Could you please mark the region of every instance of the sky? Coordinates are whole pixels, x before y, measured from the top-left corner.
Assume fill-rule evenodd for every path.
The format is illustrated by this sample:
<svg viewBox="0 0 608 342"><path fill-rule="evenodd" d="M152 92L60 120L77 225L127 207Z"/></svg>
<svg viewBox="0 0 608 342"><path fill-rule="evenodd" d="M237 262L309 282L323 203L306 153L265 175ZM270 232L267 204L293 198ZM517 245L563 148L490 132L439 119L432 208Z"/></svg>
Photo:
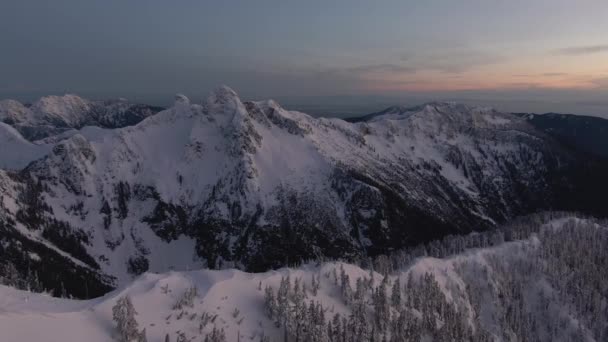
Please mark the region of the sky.
<svg viewBox="0 0 608 342"><path fill-rule="evenodd" d="M446 100L488 104L511 111L555 111L608 116L608 1L602 0L440 0L411 1L310 0L306 1L104 0L1 0L0 5L0 97L30 101L44 94L74 93L94 98L121 97L157 104L168 104L175 93L184 93L194 100L202 100L210 90L222 84L230 85L244 98L272 98L321 110L332 106L354 111L358 105Z"/></svg>

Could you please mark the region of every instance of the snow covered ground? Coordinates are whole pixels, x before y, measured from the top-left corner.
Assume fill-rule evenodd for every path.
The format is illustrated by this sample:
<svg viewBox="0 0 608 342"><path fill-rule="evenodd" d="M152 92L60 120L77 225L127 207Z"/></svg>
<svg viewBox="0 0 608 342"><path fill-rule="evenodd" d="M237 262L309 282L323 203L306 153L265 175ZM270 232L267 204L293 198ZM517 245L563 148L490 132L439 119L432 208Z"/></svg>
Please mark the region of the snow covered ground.
<svg viewBox="0 0 608 342"><path fill-rule="evenodd" d="M96 299L84 301L56 298L0 286L0 340L4 342L53 341L112 341L116 336L116 326L112 319L112 308L120 297L128 295L138 313L135 317L141 329L145 328L148 342L164 341L168 333L170 340L200 341L214 328L225 330L226 341L283 341L284 329L276 324L277 318L268 317L266 291L280 294L281 283L288 277L295 287L291 300L295 304L299 285L304 295L303 303L320 303L331 332L331 319L338 314L345 318L356 317L357 302L366 308L363 320L372 325L377 314L380 292L392 302L387 307L386 337L396 333L393 326L402 315L409 315L407 332L424 340L437 340L444 336L453 336L442 327L457 329L461 324L474 340L509 341L534 336L543 341L605 341L597 332L606 327L605 312L595 313L598 323L576 304L581 298L568 294L563 278L554 277L556 270L569 264L572 270L561 270L577 278L589 263L602 261L601 243L608 238L606 224L576 219L563 219L550 222L525 239L508 242L496 242L494 246L470 249L445 258L419 257L394 270L384 279L383 274L342 262L328 262L255 274L232 270L204 270L158 274L146 273L127 286ZM594 279L588 275L581 288L605 303L606 294L593 289ZM491 235L473 234L463 239L457 238L443 246L463 244L486 239ZM586 253L571 253L578 243L590 244L592 240L598 241L597 246L590 245ZM194 287L197 293L190 302L183 295ZM395 302L395 288L399 288L400 300ZM601 269L596 272L599 278L606 272ZM435 317L429 328L427 317ZM318 291L315 291L315 278L319 280ZM318 340L329 340L326 335ZM588 258L595 252L597 258ZM380 333L368 330L368 334Z"/></svg>
<svg viewBox="0 0 608 342"><path fill-rule="evenodd" d="M3 342L20 341L112 341L115 327L112 317L112 307L118 298L126 294L130 296L138 313L136 318L141 328L146 328L148 341L163 341L168 333L174 340L180 330L188 337L200 336L199 326L202 312L218 318L203 331L209 331L214 325L226 330L228 341L236 340L240 331L242 341L265 334L278 339L282 333L263 312L264 291L259 289L259 285L278 287L282 276L300 277L308 279L319 271L334 268L334 263L319 267L306 266L300 269L289 269L257 274L246 273L235 270L212 271L206 270L143 275L128 286L97 299L85 301L63 299L17 290L0 285L0 337ZM182 293L192 286L196 286L198 293L192 308L187 308L180 318L181 310L172 310ZM327 305L334 305L344 311L338 297L334 298L336 290L329 280L321 278L327 291L319 293L315 298ZM350 266L352 274L367 274L366 271ZM241 312L235 317L235 308Z"/></svg>
<svg viewBox="0 0 608 342"><path fill-rule="evenodd" d="M11 170L20 170L32 161L40 158L49 153L53 145L42 144L38 145L28 141L16 130L12 127L4 123L0 122L0 145L2 149L2 152L0 160L0 169Z"/></svg>

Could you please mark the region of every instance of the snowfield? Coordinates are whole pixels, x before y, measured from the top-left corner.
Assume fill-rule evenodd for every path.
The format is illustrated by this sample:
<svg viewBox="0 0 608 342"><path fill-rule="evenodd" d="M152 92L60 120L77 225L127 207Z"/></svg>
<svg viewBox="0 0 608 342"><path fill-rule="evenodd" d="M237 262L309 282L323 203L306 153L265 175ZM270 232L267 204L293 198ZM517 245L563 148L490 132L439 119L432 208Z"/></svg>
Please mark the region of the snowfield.
<svg viewBox="0 0 608 342"><path fill-rule="evenodd" d="M12 127L4 123L0 122L0 145L2 149L0 161L0 169L11 170L21 170L31 162L41 158L50 152L52 145L41 144L39 145L31 142L22 137L20 133Z"/></svg>
<svg viewBox="0 0 608 342"><path fill-rule="evenodd" d="M296 335L315 341L334 341L335 316L343 317L345 324L354 320L371 327L357 336L352 330L349 340L369 340L371 336L399 341L411 340L442 341L446 338L464 338L477 341L515 341L533 337L541 341L605 341L607 290L594 287L595 281L604 282L606 257L602 243L608 241L608 224L592 220L563 217L552 219L542 224L536 219L515 223L508 232L476 234L448 239L441 243L427 246L425 254L434 250L439 254L449 254L450 250L465 250L445 257L415 256L420 251L393 257L392 264L381 258L374 263L376 271L340 262L314 263L262 273L247 273L236 270L205 270L156 274L146 273L131 283L100 298L85 301L62 299L0 286L0 337L3 342L53 341L113 341L117 334L111 310L119 298L128 295L138 313L135 317L140 329L144 328L149 342L163 342L168 334L170 341L200 341L215 328L224 332L226 341L284 341L286 325L290 341L296 341ZM300 330L297 321L306 322L317 316L299 315L298 301L304 303L305 313L310 303L321 305L323 321ZM284 281L289 282L285 317L280 316L280 304L269 311L268 291L275 294L279 304ZM586 277L585 282L579 282L582 293L569 293L573 280L555 276L564 272L574 277ZM572 250L588 244L587 252L571 255ZM507 235L525 238L504 242ZM583 305L588 298L596 298L596 302ZM194 290L194 295L188 299L186 293ZM389 324L376 321L382 316ZM464 248L475 245L488 247Z"/></svg>

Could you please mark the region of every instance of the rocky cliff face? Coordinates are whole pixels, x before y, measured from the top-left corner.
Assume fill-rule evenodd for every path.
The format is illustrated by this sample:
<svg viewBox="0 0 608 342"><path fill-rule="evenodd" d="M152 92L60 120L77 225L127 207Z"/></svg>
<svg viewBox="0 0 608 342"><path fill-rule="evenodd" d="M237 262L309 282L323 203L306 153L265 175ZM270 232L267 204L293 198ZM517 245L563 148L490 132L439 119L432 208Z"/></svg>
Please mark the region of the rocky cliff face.
<svg viewBox="0 0 608 342"><path fill-rule="evenodd" d="M511 217L544 209L572 209L575 205L569 198L580 191L581 177L588 181L597 176L594 168L520 117L487 109L448 103L432 103L412 109L398 107L353 123L338 119L314 118L302 113L285 110L274 101L242 102L233 90L222 86L202 104L192 104L183 94L176 97L175 105L132 126L118 129L85 128L53 143L53 150L18 173L4 176L4 186L14 189L5 193L0 213L6 228L28 240L42 242L72 263L90 271L103 286L121 283L146 270L161 271L194 267L238 267L250 270L262 270L316 257L359 257L382 253L449 234L487 229ZM608 189L603 181L593 191Z"/></svg>

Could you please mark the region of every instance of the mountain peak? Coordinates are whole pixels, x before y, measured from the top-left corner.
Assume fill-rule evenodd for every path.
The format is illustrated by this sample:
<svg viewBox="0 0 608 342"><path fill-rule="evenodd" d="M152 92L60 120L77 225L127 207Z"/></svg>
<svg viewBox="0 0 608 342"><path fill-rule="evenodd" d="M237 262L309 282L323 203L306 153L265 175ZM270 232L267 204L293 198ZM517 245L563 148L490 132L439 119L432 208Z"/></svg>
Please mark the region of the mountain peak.
<svg viewBox="0 0 608 342"><path fill-rule="evenodd" d="M4 100L0 100L0 121L5 122L12 124L22 122L28 120L29 116L31 116L31 111L20 102L15 100L9 99Z"/></svg>
<svg viewBox="0 0 608 342"><path fill-rule="evenodd" d="M460 112L465 113L467 112L483 114L486 113L492 113L497 111L492 107L488 106L470 105L454 101L435 101L422 104L424 105L409 110L424 111L441 111Z"/></svg>
<svg viewBox="0 0 608 342"><path fill-rule="evenodd" d="M175 95L175 105L190 105L190 101L188 97L182 94L179 93Z"/></svg>
<svg viewBox="0 0 608 342"><path fill-rule="evenodd" d="M219 102L223 103L229 101L237 99L240 101L240 100L237 93L231 88L225 85L221 85L213 90L208 98L215 101L215 102Z"/></svg>
<svg viewBox="0 0 608 342"><path fill-rule="evenodd" d="M453 119L459 118L459 120L470 120L474 117L482 118L488 116L495 116L501 114L492 107L469 105L452 101L434 101L415 106L409 106L397 105L389 107L381 111L369 114L364 116L353 118L348 118L347 121L352 122L375 121L386 119L397 120L403 120L413 118L420 118L427 121L431 116L443 121L445 117L450 117Z"/></svg>
<svg viewBox="0 0 608 342"><path fill-rule="evenodd" d="M0 100L0 108L9 107L25 107L22 103L16 100L10 99L3 99L5 100Z"/></svg>
<svg viewBox="0 0 608 342"><path fill-rule="evenodd" d="M227 86L223 85L211 92L208 98L206 103L208 108L211 113L234 113L238 108L242 108L244 112L244 107L238 95L234 90Z"/></svg>
<svg viewBox="0 0 608 342"><path fill-rule="evenodd" d="M72 94L66 94L62 96L54 96L56 95L42 97L32 105L31 109L38 116L44 120L58 124L74 127L82 124L85 119L83 114L89 111L92 105L91 102L76 95Z"/></svg>
<svg viewBox="0 0 608 342"><path fill-rule="evenodd" d="M66 106L70 106L81 105L86 104L88 101L74 94L65 94L61 96L54 95L50 95L42 97L37 101L33 105L33 107L37 108L52 109L56 109L48 107L58 105Z"/></svg>

